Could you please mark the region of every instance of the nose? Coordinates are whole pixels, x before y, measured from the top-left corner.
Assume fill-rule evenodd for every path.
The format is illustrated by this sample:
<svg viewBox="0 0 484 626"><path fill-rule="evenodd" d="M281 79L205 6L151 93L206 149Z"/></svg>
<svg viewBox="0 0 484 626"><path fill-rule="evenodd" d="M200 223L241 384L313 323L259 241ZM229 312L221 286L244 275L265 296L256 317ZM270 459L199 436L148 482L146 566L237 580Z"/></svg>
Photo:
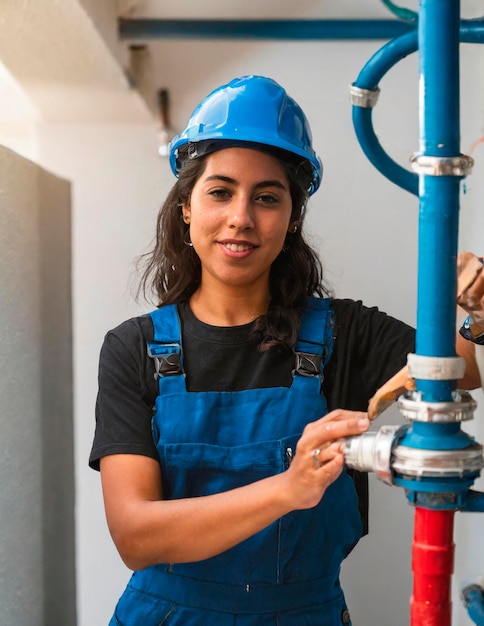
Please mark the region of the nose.
<svg viewBox="0 0 484 626"><path fill-rule="evenodd" d="M234 228L238 230L244 230L254 228L254 222L253 207L250 198L244 194L238 194L232 198L228 211L227 220L230 228Z"/></svg>

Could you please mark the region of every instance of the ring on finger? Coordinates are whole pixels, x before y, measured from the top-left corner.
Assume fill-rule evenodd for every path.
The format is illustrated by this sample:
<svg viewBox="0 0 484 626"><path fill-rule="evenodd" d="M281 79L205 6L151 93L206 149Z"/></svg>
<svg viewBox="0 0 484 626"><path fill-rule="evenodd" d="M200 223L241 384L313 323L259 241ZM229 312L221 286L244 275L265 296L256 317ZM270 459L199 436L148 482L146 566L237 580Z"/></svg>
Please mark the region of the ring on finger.
<svg viewBox="0 0 484 626"><path fill-rule="evenodd" d="M318 448L313 450L312 455L313 462L315 466L317 469L321 468L323 464L321 462L319 456L321 452L321 448Z"/></svg>

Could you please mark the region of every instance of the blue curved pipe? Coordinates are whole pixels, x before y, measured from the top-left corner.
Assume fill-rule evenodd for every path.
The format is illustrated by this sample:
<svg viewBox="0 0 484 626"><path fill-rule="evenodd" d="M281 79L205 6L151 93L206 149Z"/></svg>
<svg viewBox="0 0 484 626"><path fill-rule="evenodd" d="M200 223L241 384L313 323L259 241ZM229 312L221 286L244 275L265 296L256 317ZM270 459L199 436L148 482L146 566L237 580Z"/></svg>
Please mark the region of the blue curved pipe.
<svg viewBox="0 0 484 626"><path fill-rule="evenodd" d="M383 149L375 133L372 121L372 108L366 108L358 106L352 106L352 113L353 123L358 140L363 151L372 164L386 177L392 182L413 194L418 196L418 175L404 168L395 162ZM418 49L418 35L416 30L389 42L374 54L361 71L354 85L360 88L371 90L376 89L382 77L398 62Z"/></svg>
<svg viewBox="0 0 484 626"><path fill-rule="evenodd" d="M477 585L470 585L462 590L462 598L469 616L477 626L484 626L484 590Z"/></svg>
<svg viewBox="0 0 484 626"><path fill-rule="evenodd" d="M357 106L353 106L352 114L355 131L362 150L373 165L388 179L402 188L417 196L419 195L418 185L419 187L418 175L397 164L383 149L374 131L372 120L372 109ZM375 90L383 76L398 62L418 49L418 33L414 30L389 42L374 54L363 68L353 85L363 89ZM484 43L484 19L464 20L460 22L459 36L462 43Z"/></svg>

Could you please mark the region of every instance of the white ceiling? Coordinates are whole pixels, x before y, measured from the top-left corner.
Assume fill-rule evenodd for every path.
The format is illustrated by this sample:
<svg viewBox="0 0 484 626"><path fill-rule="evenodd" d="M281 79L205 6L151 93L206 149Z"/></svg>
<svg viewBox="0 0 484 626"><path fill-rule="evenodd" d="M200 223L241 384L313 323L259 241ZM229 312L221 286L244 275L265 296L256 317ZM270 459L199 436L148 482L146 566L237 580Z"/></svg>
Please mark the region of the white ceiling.
<svg viewBox="0 0 484 626"><path fill-rule="evenodd" d="M133 88L127 76L129 69L128 43L118 41L116 17L171 19L253 19L276 18L299 19L392 19L392 12L379 0L101 0L21 0L3 0L0 21L0 124L38 118L48 121L146 121L150 119L149 101L141 88L142 96ZM484 13L484 0L462 0L462 17L476 17ZM154 66L160 62L161 47L154 41L149 45ZM397 5L414 10L418 9L418 0L398 0Z"/></svg>
<svg viewBox="0 0 484 626"><path fill-rule="evenodd" d="M392 18L392 13L381 0L219 0L118 0L118 13L125 17L178 19L247 19L282 18L303 19L307 18L334 19L377 19ZM482 16L484 12L484 0L461 0L462 16L466 18ZM419 0L395 0L394 5L418 12Z"/></svg>
<svg viewBox="0 0 484 626"><path fill-rule="evenodd" d="M145 105L135 90L131 89L123 68L106 42L106 36L99 31L97 23L78 0L22 0L21 4L14 0L2 0L0 19L0 87L2 94L0 101L0 123L19 122L24 119L27 110L30 118L37 118L47 121L135 121L146 120L150 117ZM113 17L112 29L118 28Z"/></svg>

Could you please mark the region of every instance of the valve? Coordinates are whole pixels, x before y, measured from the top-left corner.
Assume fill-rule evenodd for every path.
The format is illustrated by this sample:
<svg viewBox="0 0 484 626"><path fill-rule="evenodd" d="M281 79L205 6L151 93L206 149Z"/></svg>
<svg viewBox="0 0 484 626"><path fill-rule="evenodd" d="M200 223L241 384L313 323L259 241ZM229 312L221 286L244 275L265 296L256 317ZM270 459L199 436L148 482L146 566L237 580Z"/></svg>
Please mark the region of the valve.
<svg viewBox="0 0 484 626"><path fill-rule="evenodd" d="M407 424L402 426L382 426L379 431L369 431L359 436L351 437L344 439L344 455L347 466L353 469L364 472L375 472L378 478L387 484L393 485L393 472L392 468L393 452L399 441L408 428Z"/></svg>
<svg viewBox="0 0 484 626"><path fill-rule="evenodd" d="M438 509L479 510L484 494L478 494L469 490L484 466L483 447L460 429L460 423L473 417L476 403L468 391L458 390L452 393L452 402L424 402L419 393L414 391L407 392L399 400L399 408L404 418L411 423L398 426L382 426L379 431L370 431L360 436L345 439L343 448L346 464L350 468L365 472L375 472L379 480L389 485L403 486L410 504Z"/></svg>

